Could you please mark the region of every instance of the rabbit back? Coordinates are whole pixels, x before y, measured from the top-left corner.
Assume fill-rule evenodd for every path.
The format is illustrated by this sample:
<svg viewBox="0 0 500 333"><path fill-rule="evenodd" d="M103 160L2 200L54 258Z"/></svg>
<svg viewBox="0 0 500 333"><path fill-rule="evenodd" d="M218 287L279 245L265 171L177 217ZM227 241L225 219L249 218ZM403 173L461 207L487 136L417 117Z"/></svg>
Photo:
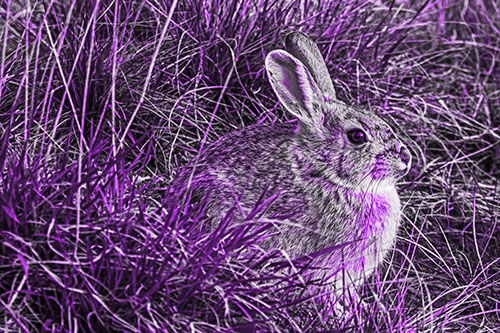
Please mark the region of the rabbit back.
<svg viewBox="0 0 500 333"><path fill-rule="evenodd" d="M195 196L209 195L210 201L207 214L214 219L220 219L231 207L238 205L247 211L251 210L265 191L269 195L280 193L273 207L274 214L282 211L289 215L294 211L305 212L307 204L301 188L297 187L293 179L291 163L288 152L297 127L296 122L271 125L257 124L229 133L208 146L197 161L190 162L182 168L170 187L171 192L180 193L188 187ZM240 212L236 212L235 219L241 221L244 217Z"/></svg>

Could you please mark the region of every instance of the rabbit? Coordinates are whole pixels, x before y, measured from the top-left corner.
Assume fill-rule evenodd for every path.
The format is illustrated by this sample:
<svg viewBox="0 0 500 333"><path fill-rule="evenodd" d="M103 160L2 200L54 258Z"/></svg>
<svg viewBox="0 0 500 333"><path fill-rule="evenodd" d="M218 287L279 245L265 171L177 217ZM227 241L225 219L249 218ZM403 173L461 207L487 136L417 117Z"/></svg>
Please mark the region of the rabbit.
<svg viewBox="0 0 500 333"><path fill-rule="evenodd" d="M238 206L233 222L242 221L263 194L267 197L276 196L270 208L265 211L265 218L277 221L275 233L267 245L283 250L295 258L328 248L333 250L315 259L314 264L326 268L326 275L335 288L341 288L347 281L356 286L372 273L393 245L400 222L401 210L400 200L396 188L396 181L407 174L411 166L411 154L389 125L373 112L347 105L338 100L324 60L317 45L306 35L300 32L291 32L285 38L286 50L272 50L265 59L265 67L270 84L283 107L296 118L295 122L251 125L225 135L202 151L196 160L185 165L171 184L171 192L179 193L188 189L197 197L209 196L208 215L219 221L231 207Z"/></svg>

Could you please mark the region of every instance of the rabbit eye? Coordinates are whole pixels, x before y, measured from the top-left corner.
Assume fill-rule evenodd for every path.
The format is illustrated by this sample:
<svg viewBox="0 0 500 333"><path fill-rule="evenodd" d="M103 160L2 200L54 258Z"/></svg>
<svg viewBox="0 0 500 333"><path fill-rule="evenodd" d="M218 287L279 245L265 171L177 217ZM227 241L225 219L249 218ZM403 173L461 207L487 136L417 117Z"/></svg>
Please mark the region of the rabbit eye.
<svg viewBox="0 0 500 333"><path fill-rule="evenodd" d="M359 145L364 143L367 142L367 138L366 134L363 130L359 129L352 129L347 132L347 137L350 142L356 145Z"/></svg>

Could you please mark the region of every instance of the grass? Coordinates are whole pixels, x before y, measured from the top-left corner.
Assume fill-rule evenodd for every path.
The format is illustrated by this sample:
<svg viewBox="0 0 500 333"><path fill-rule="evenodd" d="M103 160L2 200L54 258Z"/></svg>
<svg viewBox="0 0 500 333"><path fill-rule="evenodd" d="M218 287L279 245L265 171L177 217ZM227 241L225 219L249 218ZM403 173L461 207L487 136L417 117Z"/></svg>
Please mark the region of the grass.
<svg viewBox="0 0 500 333"><path fill-rule="evenodd" d="M268 0L230 1L81 1L59 0L27 1L3 0L0 4L0 312L2 331L108 331L229 332L348 331L415 332L445 331L494 332L500 329L500 220L500 65L500 8L492 0L448 1ZM168 185L178 169L210 142L235 129L255 123L275 123L290 119L278 104L263 70L265 54L282 46L285 33L295 30L306 32L317 41L327 61L340 100L372 109L390 121L411 148L415 165L399 186L405 215L395 248L383 268L360 289L364 304L353 306L344 316L332 315L332 307L314 300L313 286L301 279L301 264L290 261L284 253L262 251L257 244L265 237L269 224L232 226L230 211L213 235L201 232L207 199L186 208L168 198Z"/></svg>

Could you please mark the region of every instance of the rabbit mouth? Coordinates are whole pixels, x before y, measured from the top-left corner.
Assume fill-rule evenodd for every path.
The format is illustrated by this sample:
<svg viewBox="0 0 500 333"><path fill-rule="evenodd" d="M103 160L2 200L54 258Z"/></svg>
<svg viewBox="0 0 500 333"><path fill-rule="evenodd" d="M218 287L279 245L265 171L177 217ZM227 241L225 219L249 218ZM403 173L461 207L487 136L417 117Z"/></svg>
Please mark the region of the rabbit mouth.
<svg viewBox="0 0 500 333"><path fill-rule="evenodd" d="M391 177L396 179L400 178L404 176L409 172L411 164L411 157L407 158L406 156L392 156L394 155L384 157L379 155L377 156L373 167L370 173L373 180L378 180Z"/></svg>
<svg viewBox="0 0 500 333"><path fill-rule="evenodd" d="M404 176L409 172L411 165L411 159L407 159L402 157L401 158L397 158L391 159L390 163L390 168L392 172L395 177L400 178Z"/></svg>
<svg viewBox="0 0 500 333"><path fill-rule="evenodd" d="M388 178L394 178L396 179L404 176L408 173L409 169L409 165L401 161L394 161L394 163L390 163L390 165L386 164L378 163L370 172L371 178L374 180L382 180Z"/></svg>
<svg viewBox="0 0 500 333"><path fill-rule="evenodd" d="M396 169L399 177L402 177L409 173L410 168L410 164L408 162L400 161L402 160L395 162L395 168L393 169Z"/></svg>

